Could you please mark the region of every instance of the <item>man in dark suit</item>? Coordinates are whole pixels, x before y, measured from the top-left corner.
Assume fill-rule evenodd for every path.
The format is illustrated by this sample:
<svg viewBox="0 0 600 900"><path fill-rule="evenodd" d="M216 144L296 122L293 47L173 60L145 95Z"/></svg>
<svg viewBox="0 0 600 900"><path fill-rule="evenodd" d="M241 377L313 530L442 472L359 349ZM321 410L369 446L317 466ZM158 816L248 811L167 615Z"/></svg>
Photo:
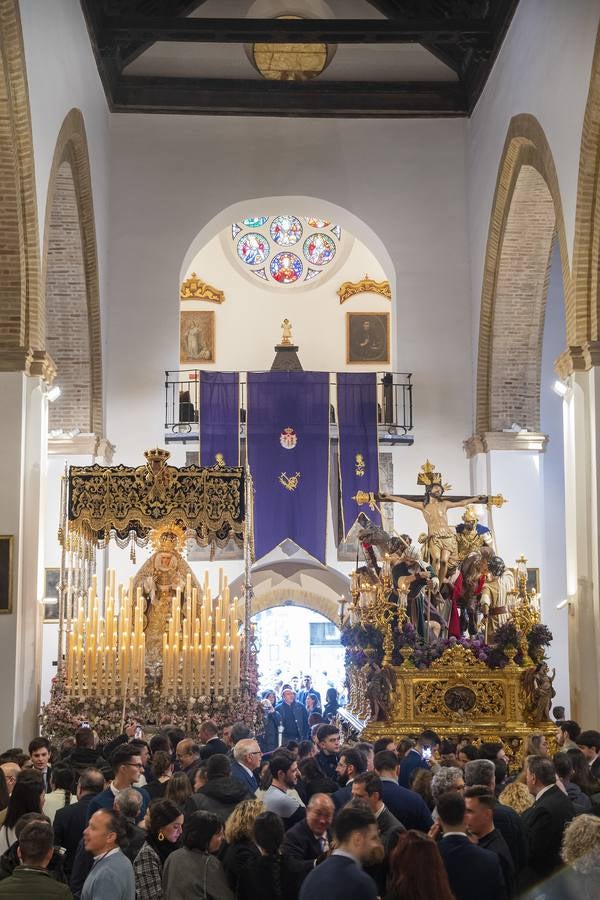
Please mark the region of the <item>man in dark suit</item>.
<svg viewBox="0 0 600 900"><path fill-rule="evenodd" d="M336 848L326 860L310 872L301 887L299 900L312 900L316 897L332 900L348 900L353 897L362 900L376 900L378 893L375 881L362 870L362 865L367 865L381 855L381 846L375 818L366 805L359 808L347 807L341 810L337 817L334 830L336 841Z"/></svg>
<svg viewBox="0 0 600 900"><path fill-rule="evenodd" d="M376 754L374 762L375 770L380 777L383 789L382 798L385 805L396 819L407 829L413 828L427 833L432 825L432 819L430 811L420 795L399 785L398 780L399 761L397 755L391 751L384 750Z"/></svg>
<svg viewBox="0 0 600 900"><path fill-rule="evenodd" d="M516 876L514 863L508 846L499 830L494 827L493 813L497 800L489 788L482 785L466 788L464 795L466 810L465 822L470 835L474 835L477 839L477 845L493 852L497 855L502 869L508 896L514 897L516 889Z"/></svg>
<svg viewBox="0 0 600 900"><path fill-rule="evenodd" d="M231 766L231 775L245 785L253 795L259 787L259 783L254 773L259 768L262 752L258 743L255 739L248 738L237 742L233 749L233 753L234 761Z"/></svg>
<svg viewBox="0 0 600 900"><path fill-rule="evenodd" d="M283 727L282 741L284 745L291 741L300 741L309 739L309 735L310 731L308 723L308 715L305 707L297 702L295 698L295 692L288 686L284 686L282 693L282 701L277 705L276 710L280 715Z"/></svg>
<svg viewBox="0 0 600 900"><path fill-rule="evenodd" d="M593 730L587 730L580 733L576 740L576 744L579 750L583 752L589 764L591 774L595 779L600 779L600 732Z"/></svg>
<svg viewBox="0 0 600 900"><path fill-rule="evenodd" d="M352 797L364 800L376 817L379 833L383 846L387 849L391 835L405 830L401 823L388 809L383 801L383 783L377 772L366 772L357 776L352 783Z"/></svg>
<svg viewBox="0 0 600 900"><path fill-rule="evenodd" d="M229 749L227 745L219 738L217 727L213 721L208 720L201 723L198 734L200 741L203 746L200 749L200 759L206 760L212 755L217 754L227 754Z"/></svg>
<svg viewBox="0 0 600 900"><path fill-rule="evenodd" d="M64 807L56 811L53 826L56 846L64 848L65 852L63 863L66 875L70 876L78 846L88 822L88 808L92 799L104 790L104 774L98 769L89 768L80 774L77 785L77 802Z"/></svg>
<svg viewBox="0 0 600 900"><path fill-rule="evenodd" d="M533 806L521 814L528 846L527 866L522 876L521 887L529 887L546 878L562 865L560 853L564 827L575 815L574 807L566 795L556 784L556 771L553 763L550 759L540 756L532 756L527 759L526 776L528 790L535 799Z"/></svg>
<svg viewBox="0 0 600 900"><path fill-rule="evenodd" d="M325 794L314 794L309 800L306 810L306 818L294 825L286 832L282 849L288 855L302 861L314 860L328 852L331 838L329 830L333 821L334 807L331 797Z"/></svg>
<svg viewBox="0 0 600 900"><path fill-rule="evenodd" d="M401 761L398 781L401 786L410 789L412 772L420 768L429 769L430 765L429 761L426 757L430 759L435 746L440 744L440 740L436 733L432 731L424 731L419 735L415 747L410 749Z"/></svg>
<svg viewBox="0 0 600 900"><path fill-rule="evenodd" d="M488 900L507 900L506 888L498 856L491 851L477 846L467 836L465 826L465 800L459 792L451 791L439 796L437 804L437 811L443 836L438 846L445 867L452 892L457 900L481 900L483 895Z"/></svg>
<svg viewBox="0 0 600 900"><path fill-rule="evenodd" d="M321 694L312 686L312 679L310 675L306 675L303 679L303 687L299 692L297 698L298 702L306 706L306 699L310 694L314 699L314 705L313 712L321 713L322 709Z"/></svg>
<svg viewBox="0 0 600 900"><path fill-rule="evenodd" d="M336 769L337 776L342 787L331 795L337 811L349 802L352 796L352 784L356 776L367 771L367 760L363 753L355 748L348 748L341 751L339 755L339 760Z"/></svg>
<svg viewBox="0 0 600 900"><path fill-rule="evenodd" d="M494 828L500 832L506 843L511 854L517 876L527 863L527 845L523 826L520 815L510 807L497 802L493 810L493 820ZM491 760L483 759L468 761L464 767L464 780L467 788L479 785L488 788L491 793L495 794L496 785L495 766Z"/></svg>
<svg viewBox="0 0 600 900"><path fill-rule="evenodd" d="M34 770L38 772L42 776L46 793L52 791L51 780L51 776L52 770L49 764L50 760L50 744L47 738L43 737L39 737L34 739L29 743L28 750L32 764Z"/></svg>

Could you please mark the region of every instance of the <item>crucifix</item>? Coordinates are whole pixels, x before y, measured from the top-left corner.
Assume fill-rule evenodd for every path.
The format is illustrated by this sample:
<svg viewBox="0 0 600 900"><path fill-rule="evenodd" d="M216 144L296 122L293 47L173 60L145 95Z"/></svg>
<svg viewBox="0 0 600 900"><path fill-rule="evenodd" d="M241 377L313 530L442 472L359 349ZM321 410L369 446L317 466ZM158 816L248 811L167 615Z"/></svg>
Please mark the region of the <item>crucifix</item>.
<svg viewBox="0 0 600 900"><path fill-rule="evenodd" d="M426 545L431 565L441 583L445 580L450 562L457 560L458 547L455 528L448 523L447 513L449 509L464 507L470 504L483 504L500 507L506 502L501 495L457 496L445 495L446 490L450 489L450 485L442 483L441 473L435 471L435 466L428 461L422 466L416 482L425 486L424 496L414 495L372 494L357 492L355 499L359 505L368 504L373 510L376 504L383 502L394 502L421 511L427 524L428 531Z"/></svg>

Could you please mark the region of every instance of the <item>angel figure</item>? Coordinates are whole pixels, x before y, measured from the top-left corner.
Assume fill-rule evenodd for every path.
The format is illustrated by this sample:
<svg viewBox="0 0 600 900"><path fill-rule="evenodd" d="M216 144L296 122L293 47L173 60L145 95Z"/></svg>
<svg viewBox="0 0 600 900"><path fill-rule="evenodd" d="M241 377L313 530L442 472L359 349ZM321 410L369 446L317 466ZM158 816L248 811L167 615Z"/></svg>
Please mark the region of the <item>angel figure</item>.
<svg viewBox="0 0 600 900"><path fill-rule="evenodd" d="M553 683L555 676L555 669L550 676L547 663L543 661L525 670L522 676L522 686L527 699L527 708L529 717L533 723L537 724L548 721L553 698L555 694Z"/></svg>
<svg viewBox="0 0 600 900"><path fill-rule="evenodd" d="M376 663L370 662L370 673L367 674L367 685L366 694L370 704L371 710L371 720L376 721L386 721L389 717L391 710L391 696L395 688L396 679L393 670L387 667L381 667Z"/></svg>

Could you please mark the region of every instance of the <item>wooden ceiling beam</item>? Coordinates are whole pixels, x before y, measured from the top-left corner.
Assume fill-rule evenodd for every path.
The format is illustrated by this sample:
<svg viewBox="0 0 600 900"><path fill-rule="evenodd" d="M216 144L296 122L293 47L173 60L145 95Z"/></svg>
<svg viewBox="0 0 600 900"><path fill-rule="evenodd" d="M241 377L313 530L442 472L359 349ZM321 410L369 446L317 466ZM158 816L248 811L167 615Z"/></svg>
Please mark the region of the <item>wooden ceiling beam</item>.
<svg viewBox="0 0 600 900"><path fill-rule="evenodd" d="M413 20L311 19L233 19L158 17L103 16L97 38L99 47L104 50L123 44L163 41L171 42L266 43L332 43L337 44L420 43L453 44L466 38L491 44L493 33L489 23L481 21L432 20L422 21Z"/></svg>
<svg viewBox="0 0 600 900"><path fill-rule="evenodd" d="M467 100L462 84L454 82L404 82L400 83L378 82L286 82L243 79L206 79L122 76L115 89L112 100L112 111L127 112L190 114L331 117L368 117L372 118L466 116Z"/></svg>

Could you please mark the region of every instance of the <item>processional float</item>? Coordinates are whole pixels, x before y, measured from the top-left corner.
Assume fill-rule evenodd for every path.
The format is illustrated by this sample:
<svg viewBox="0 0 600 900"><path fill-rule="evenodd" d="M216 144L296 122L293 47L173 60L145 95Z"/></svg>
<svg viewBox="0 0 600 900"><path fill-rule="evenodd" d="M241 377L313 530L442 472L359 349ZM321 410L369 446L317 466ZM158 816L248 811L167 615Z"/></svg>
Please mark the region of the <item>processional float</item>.
<svg viewBox="0 0 600 900"><path fill-rule="evenodd" d="M349 693L348 720L364 739L415 734L432 727L443 736L455 739L465 734L482 741L501 741L509 755L520 761L526 736L533 730L542 731L553 740L555 728L548 717L554 692L545 652L553 636L540 620L540 596L528 582L527 560L522 555L511 570L496 553L491 529L479 523L474 505L502 506L505 499L499 496L449 497L440 474L429 461L422 466L417 483L425 487L421 496L378 495L358 491L355 499L360 506L378 509L381 502L397 502L423 512L428 531L415 541L408 535L390 534L361 513L358 539L365 561L351 575L351 601L340 606L340 626L346 650L346 667ZM448 525L447 509L466 507L460 526Z"/></svg>
<svg viewBox="0 0 600 900"><path fill-rule="evenodd" d="M117 732L127 718L158 726L166 719L193 731L205 717L254 722L256 711L256 664L251 632L252 490L250 473L242 467L168 466L169 452L156 448L145 453L146 465L135 467L72 466L65 471L61 496L58 667L49 702L41 711L44 731L57 737L72 730L82 720L93 720L108 733ZM243 603L231 596L221 569L218 588L212 591L208 571L201 585L184 558L186 545L191 539L201 546L224 546L231 540L243 548L245 572ZM132 561L137 547L151 546L154 552L127 585L116 585L114 571L106 571L104 592L98 595L97 551L106 547L111 539L121 548L129 547Z"/></svg>

